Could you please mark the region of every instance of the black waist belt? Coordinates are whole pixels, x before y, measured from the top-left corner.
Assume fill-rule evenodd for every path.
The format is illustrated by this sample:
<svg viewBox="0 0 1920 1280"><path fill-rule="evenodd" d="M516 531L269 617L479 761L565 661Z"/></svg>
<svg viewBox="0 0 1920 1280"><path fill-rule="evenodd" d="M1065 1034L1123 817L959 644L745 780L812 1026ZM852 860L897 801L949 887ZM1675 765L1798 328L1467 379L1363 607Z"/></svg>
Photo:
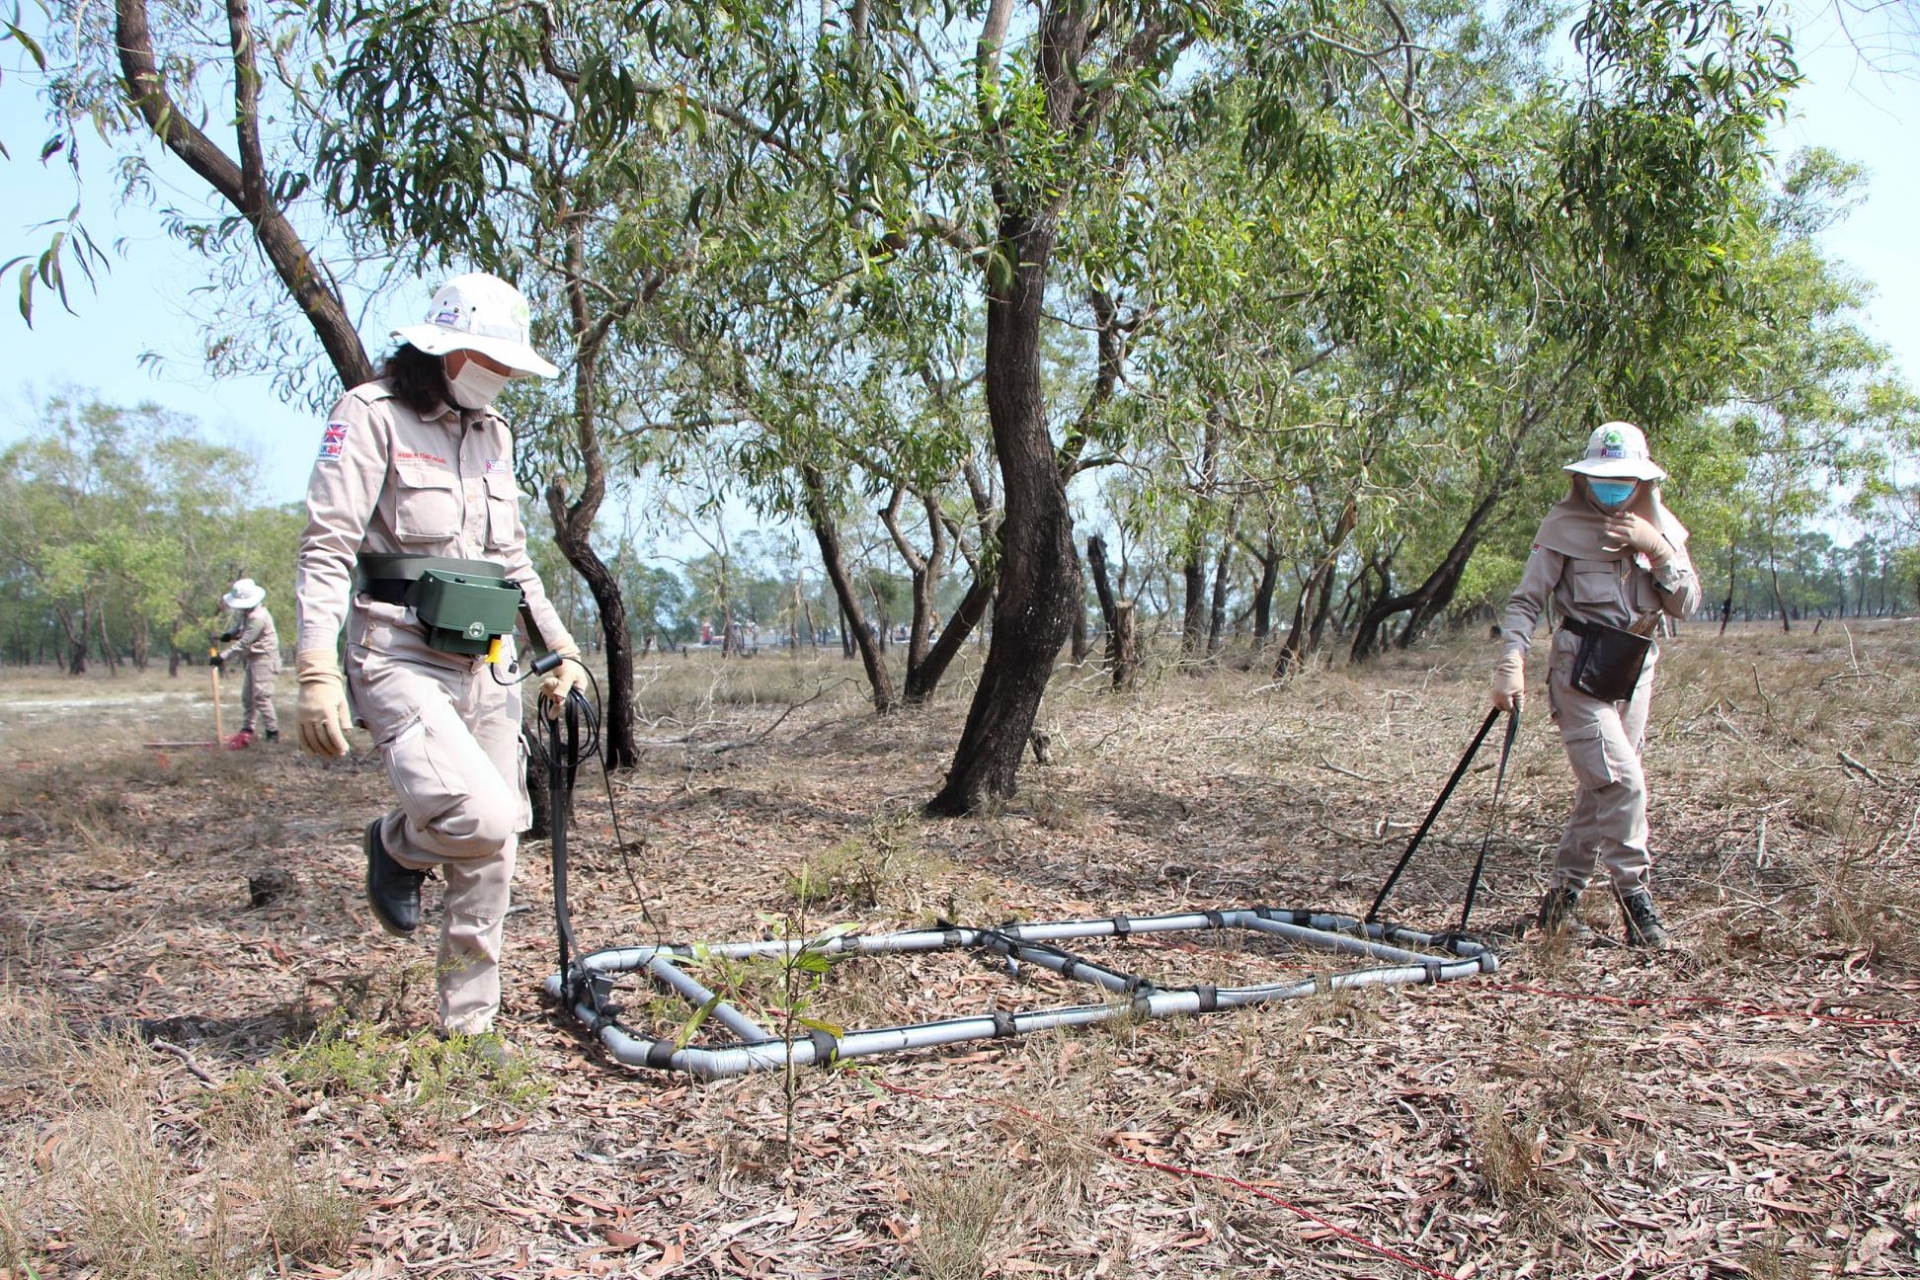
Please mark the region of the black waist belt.
<svg viewBox="0 0 1920 1280"><path fill-rule="evenodd" d="M1564 617L1560 624L1560 629L1585 638L1591 630L1583 620L1571 617Z"/></svg>
<svg viewBox="0 0 1920 1280"><path fill-rule="evenodd" d="M361 553L358 557L359 580L358 589L373 600L390 605L410 604L409 593L423 574L432 571L505 581L504 567L488 561L397 553Z"/></svg>

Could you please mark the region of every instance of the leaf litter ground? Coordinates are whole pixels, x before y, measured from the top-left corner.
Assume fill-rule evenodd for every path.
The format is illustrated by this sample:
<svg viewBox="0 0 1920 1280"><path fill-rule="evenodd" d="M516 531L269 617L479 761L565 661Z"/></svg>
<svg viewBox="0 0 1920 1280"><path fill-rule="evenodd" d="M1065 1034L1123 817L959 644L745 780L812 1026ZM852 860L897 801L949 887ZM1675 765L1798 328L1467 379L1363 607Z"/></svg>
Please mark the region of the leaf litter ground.
<svg viewBox="0 0 1920 1280"><path fill-rule="evenodd" d="M379 935L359 902L359 830L389 795L376 761L312 762L291 751L142 753L142 737L185 738L203 709L159 680L93 680L74 716L47 719L48 681L0 680L0 928L7 953L0 1049L0 1266L25 1275L576 1276L1187 1275L1763 1277L1919 1274L1920 1158L1910 1121L1920 984L1916 915L1920 626L1870 622L1811 635L1693 629L1667 648L1650 732L1659 893L1683 946L1670 956L1527 941L1507 948L1499 976L1433 988L1338 993L1267 1008L870 1060L842 1070L707 1084L617 1069L536 997L553 960L543 843L525 847L508 932L504 1027L528 1063L501 1076L431 1037L431 945ZM919 820L965 714L964 682L926 712L874 720L838 661L667 659L642 674L654 748L615 786L629 849L617 848L596 774L577 804L574 915L584 944L743 939L782 929L1068 918L1262 903L1362 912L1478 721L1486 653L1453 644L1275 687L1257 670L1166 671L1138 696L1105 696L1098 672L1062 670L1041 717L1057 763L1024 769L1020 797L966 822ZM837 966L794 1013L854 1027L1083 1000L1086 987L957 955ZM1572 785L1550 725L1534 710L1523 731L1476 924L1509 925L1531 909ZM1420 928L1448 925L1489 815L1489 754L1405 879L1390 914ZM1076 946L1144 970L1225 985L1347 963L1217 936ZM769 1023L794 1005L776 971L732 975ZM293 872L297 891L256 909L245 882L266 868ZM632 1019L673 1031L685 1007L640 999ZM1588 902L1597 929L1619 935L1611 905Z"/></svg>

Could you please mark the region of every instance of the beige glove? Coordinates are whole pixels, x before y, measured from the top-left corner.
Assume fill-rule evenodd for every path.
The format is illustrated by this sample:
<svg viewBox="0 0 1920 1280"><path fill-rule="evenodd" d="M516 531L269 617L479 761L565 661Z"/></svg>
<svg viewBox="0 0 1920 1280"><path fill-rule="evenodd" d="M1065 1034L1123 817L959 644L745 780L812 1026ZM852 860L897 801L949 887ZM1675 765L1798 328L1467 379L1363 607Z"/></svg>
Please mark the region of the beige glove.
<svg viewBox="0 0 1920 1280"><path fill-rule="evenodd" d="M1500 711L1513 711L1522 699L1525 685L1523 652L1516 650L1505 653L1495 668L1492 681L1492 705Z"/></svg>
<svg viewBox="0 0 1920 1280"><path fill-rule="evenodd" d="M544 714L550 719L557 719L562 712L569 694L575 689L585 689L587 682L586 672L579 662L581 655L576 643L569 637L565 637L560 644L553 646L550 652L561 656L564 660L544 677L540 690Z"/></svg>
<svg viewBox="0 0 1920 1280"><path fill-rule="evenodd" d="M296 653L296 666L299 691L296 717L300 741L305 751L319 756L340 757L348 754L352 718L345 694L344 682L336 656L331 650L307 650Z"/></svg>
<svg viewBox="0 0 1920 1280"><path fill-rule="evenodd" d="M1606 540L1603 548L1610 553L1630 548L1645 556L1653 566L1658 567L1673 559L1673 549L1666 539L1651 522L1633 512L1620 512L1607 517L1604 529Z"/></svg>

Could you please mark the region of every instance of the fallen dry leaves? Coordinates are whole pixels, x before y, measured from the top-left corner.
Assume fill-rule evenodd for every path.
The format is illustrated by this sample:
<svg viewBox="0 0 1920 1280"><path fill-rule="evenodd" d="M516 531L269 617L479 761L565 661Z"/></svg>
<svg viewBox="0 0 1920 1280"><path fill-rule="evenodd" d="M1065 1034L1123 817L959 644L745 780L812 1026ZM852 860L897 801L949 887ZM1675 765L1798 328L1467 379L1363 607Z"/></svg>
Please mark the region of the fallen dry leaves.
<svg viewBox="0 0 1920 1280"><path fill-rule="evenodd" d="M1010 1187L972 1273L998 1276L1418 1275L1371 1244L1447 1277L1760 1277L1920 1274L1920 1152L1911 1135L1920 981L1905 898L1879 918L1857 899L1914 880L1920 639L1889 625L1812 638L1693 632L1669 648L1651 737L1660 892L1685 946L1674 956L1514 945L1496 978L883 1059L800 1075L791 1111L777 1075L711 1085L614 1068L535 995L553 962L542 844L525 849L509 926L505 1031L531 1055L542 1094L515 1101L478 1091L434 1104L283 1079L289 1056L334 1011L400 1037L430 1018L430 945L377 934L358 901L358 828L388 797L375 762L316 763L287 749L145 761L129 748L48 754L15 737L0 799L6 977L18 999L45 998L83 1039L108 1019L137 1019L186 1056L154 1049L137 1082L172 1177L189 1182L209 1095L267 1088L301 1167L351 1197L361 1220L351 1245L332 1259L271 1258L263 1273L332 1277L881 1276L939 1266L937 1187L1002 1174ZM859 895L811 904L808 925L900 926L949 912L975 923L1261 903L1362 910L1474 727L1485 655L1457 646L1264 690L1258 673L1169 674L1131 701L1064 671L1042 716L1062 758L1025 773L1021 797L963 823L918 821L965 713L960 690L923 713L872 720L850 695L807 705L760 745L721 753L657 752L616 786L634 871L673 940L749 938L797 909L789 887L802 865L892 851ZM0 1055L0 1125L19 1162L0 1158L0 1242L46 1277L98 1274L59 1182L63 1093ZM857 963L836 969L816 997L820 1012L870 1024L1066 999L1074 989L1048 974L1023 982L965 956ZM1504 925L1529 910L1569 792L1564 760L1543 719L1528 720L1477 921ZM595 775L579 796L573 917L586 945L653 940L622 865ZM1488 816L1488 773L1475 773L1396 895L1392 915L1422 927L1446 924ZM1133 946L1135 966L1224 982L1293 969L1300 955L1191 941ZM245 876L266 865L294 871L299 893L253 909ZM741 740L785 708L732 702L714 736ZM790 682L801 697L820 671L801 663Z"/></svg>

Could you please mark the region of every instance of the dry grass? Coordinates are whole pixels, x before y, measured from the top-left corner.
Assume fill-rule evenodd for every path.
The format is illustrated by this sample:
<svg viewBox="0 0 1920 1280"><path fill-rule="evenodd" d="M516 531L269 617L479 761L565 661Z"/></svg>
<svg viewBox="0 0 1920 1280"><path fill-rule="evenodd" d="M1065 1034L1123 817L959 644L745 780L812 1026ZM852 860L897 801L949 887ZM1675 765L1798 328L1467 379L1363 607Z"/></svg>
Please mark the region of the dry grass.
<svg viewBox="0 0 1920 1280"><path fill-rule="evenodd" d="M363 1207L341 1189L327 1161L301 1149L287 1127L287 1098L250 1079L194 1095L183 1113L173 1103L161 1064L174 1062L124 1032L82 1032L66 1024L46 1001L9 991L0 995L0 1089L37 1092L52 1119L0 1178L0 1233L9 1267L58 1275L48 1251L55 1242L81 1259L103 1280L242 1280L268 1267L339 1262L358 1234ZM15 1143L27 1146L28 1133L15 1131Z"/></svg>
<svg viewBox="0 0 1920 1280"><path fill-rule="evenodd" d="M979 1280L988 1275L999 1252L997 1239L1007 1231L1015 1185L1012 1175L1001 1167L960 1170L919 1169L908 1174L909 1191L919 1227L910 1248L918 1273L928 1280Z"/></svg>
<svg viewBox="0 0 1920 1280"><path fill-rule="evenodd" d="M1814 1021L1807 1010L1898 1021L1920 1018L1920 973L1908 934L1920 872L1920 628L1884 625L1793 636L1696 628L1667 646L1650 734L1657 896L1682 945L1674 956L1525 942L1504 949L1500 977L1427 988L1321 995L1291 1005L871 1060L801 1076L791 1104L775 1078L706 1085L614 1069L533 994L552 967L551 903L537 845L525 851L508 928L503 1024L536 1064L521 1099L421 1032L431 1016L431 946L375 934L357 901L359 827L389 796L370 757L324 766L287 750L144 756L134 721L97 742L16 728L0 684L0 966L15 985L0 1019L0 1247L46 1276L323 1272L806 1274L1311 1275L1383 1275L1388 1264L1256 1197L1114 1161L1119 1154L1241 1178L1451 1274L1580 1276L1627 1260L1644 1280L1710 1275L1920 1274L1906 1212L1920 1191L1910 1129L1912 1027ZM1140 693L1114 698L1096 668L1061 672L1042 711L1057 763L1023 766L1021 796L965 822L904 818L939 783L966 709L967 671L930 708L875 721L842 660L667 658L642 698L663 749L614 785L665 940L750 938L805 913L809 929L1079 917L1255 903L1363 910L1483 712L1487 650L1452 642L1273 685L1262 663L1151 669ZM1051 977L945 956L836 965L807 997L825 1020L865 1026L1088 998ZM1501 925L1534 909L1572 785L1545 715L1528 713L1475 922ZM1490 813L1491 772L1472 773L1388 908L1419 926L1449 923ZM575 822L575 924L587 946L655 940L621 871L596 784ZM1084 949L1189 982L1328 968L1223 933L1163 946L1142 939ZM216 1082L210 1089L169 1053L91 1031L112 1014L160 1024ZM301 893L255 909L244 879L261 865L296 871ZM679 1028L687 1007L626 992L630 1021ZM777 976L736 978L742 1001L772 1002ZM142 1222L174 1223L169 1255ZM1618 936L1604 893L1591 922Z"/></svg>

